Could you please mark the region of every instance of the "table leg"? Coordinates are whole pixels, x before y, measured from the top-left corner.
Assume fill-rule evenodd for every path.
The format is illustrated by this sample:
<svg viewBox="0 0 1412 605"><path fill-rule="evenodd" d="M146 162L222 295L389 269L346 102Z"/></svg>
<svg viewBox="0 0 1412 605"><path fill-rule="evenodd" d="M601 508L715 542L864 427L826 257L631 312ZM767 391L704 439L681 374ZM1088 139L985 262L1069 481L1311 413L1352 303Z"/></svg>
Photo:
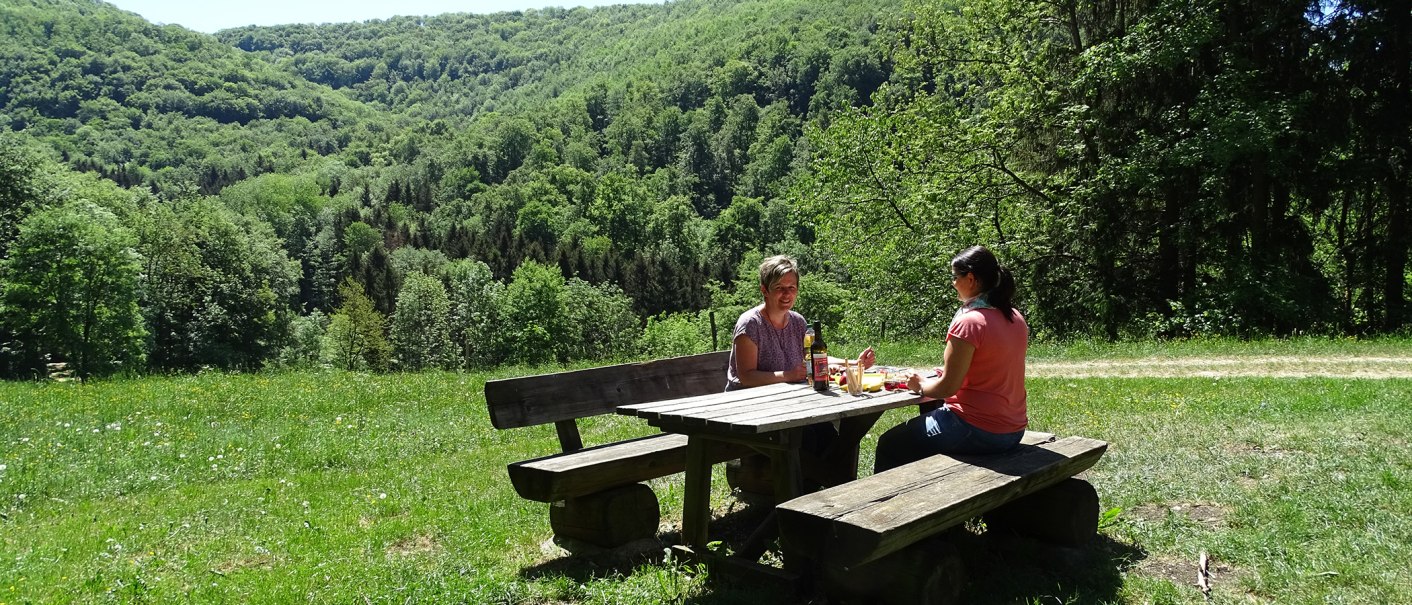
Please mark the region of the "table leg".
<svg viewBox="0 0 1412 605"><path fill-rule="evenodd" d="M858 475L859 449L861 441L883 414L879 412L845 418L840 421L838 437L824 455L825 463L834 475L832 486L857 479Z"/></svg>
<svg viewBox="0 0 1412 605"><path fill-rule="evenodd" d="M803 429L792 429L782 433L779 448L769 451L773 476L776 501L782 503L803 494L803 474L801 464L800 451L803 435ZM741 558L751 561L757 561L765 552L768 542L778 536L778 525L775 511L773 508L763 521L752 533L737 553ZM794 571L789 564L785 564L787 570Z"/></svg>
<svg viewBox="0 0 1412 605"><path fill-rule="evenodd" d="M710 506L711 465L706 454L706 439L698 435L692 435L687 438L683 515L682 522L682 540L686 545L699 550L704 549L707 543Z"/></svg>

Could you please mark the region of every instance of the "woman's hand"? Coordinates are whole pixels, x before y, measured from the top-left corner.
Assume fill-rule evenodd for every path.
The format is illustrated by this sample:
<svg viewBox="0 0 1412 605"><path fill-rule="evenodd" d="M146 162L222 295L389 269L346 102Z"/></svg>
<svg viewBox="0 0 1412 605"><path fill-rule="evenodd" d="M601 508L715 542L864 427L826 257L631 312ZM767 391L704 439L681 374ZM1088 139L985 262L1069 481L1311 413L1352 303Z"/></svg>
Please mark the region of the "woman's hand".
<svg viewBox="0 0 1412 605"><path fill-rule="evenodd" d="M802 362L791 370L782 372L783 377L785 382L798 382L806 380L808 374Z"/></svg>
<svg viewBox="0 0 1412 605"><path fill-rule="evenodd" d="M914 393L921 394L923 388L921 375L912 372L907 379L907 389Z"/></svg>
<svg viewBox="0 0 1412 605"><path fill-rule="evenodd" d="M865 369L872 367L875 363L875 354L872 348L868 347L864 351L860 353L857 359L857 365Z"/></svg>

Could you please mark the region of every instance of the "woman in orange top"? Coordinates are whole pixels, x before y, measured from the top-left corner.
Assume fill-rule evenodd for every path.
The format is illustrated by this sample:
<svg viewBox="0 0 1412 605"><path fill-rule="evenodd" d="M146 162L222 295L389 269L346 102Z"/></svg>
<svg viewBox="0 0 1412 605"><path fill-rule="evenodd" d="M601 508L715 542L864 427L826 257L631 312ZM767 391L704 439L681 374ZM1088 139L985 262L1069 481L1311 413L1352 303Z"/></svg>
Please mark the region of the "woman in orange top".
<svg viewBox="0 0 1412 605"><path fill-rule="evenodd" d="M1013 305L1016 284L1009 270L1001 266L993 253L981 245L966 249L951 260L953 284L962 303L947 332L943 369L938 369L938 376L924 379L915 375L908 379L908 388L943 404L887 431L879 438L874 469L878 472L938 453L974 454L1003 452L1018 444L1027 426L1026 395L1024 376L1028 329L1024 317Z"/></svg>

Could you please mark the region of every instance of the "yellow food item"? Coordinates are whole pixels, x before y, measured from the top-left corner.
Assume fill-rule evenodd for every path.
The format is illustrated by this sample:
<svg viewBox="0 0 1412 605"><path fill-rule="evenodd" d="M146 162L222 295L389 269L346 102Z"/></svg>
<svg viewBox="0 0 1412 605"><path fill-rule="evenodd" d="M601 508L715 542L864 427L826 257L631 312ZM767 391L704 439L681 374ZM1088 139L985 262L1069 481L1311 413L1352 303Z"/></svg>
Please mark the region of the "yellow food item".
<svg viewBox="0 0 1412 605"><path fill-rule="evenodd" d="M884 381L884 374L878 373L864 373L861 382L862 389L866 392L876 392L882 390Z"/></svg>

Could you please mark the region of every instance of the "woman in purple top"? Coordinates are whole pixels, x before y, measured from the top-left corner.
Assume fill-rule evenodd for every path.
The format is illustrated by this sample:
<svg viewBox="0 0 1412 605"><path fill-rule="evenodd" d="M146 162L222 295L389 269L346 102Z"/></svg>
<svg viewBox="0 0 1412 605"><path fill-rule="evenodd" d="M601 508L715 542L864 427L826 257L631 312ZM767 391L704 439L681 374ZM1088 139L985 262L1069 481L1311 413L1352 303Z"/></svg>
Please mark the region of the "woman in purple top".
<svg viewBox="0 0 1412 605"><path fill-rule="evenodd" d="M806 323L802 315L792 310L799 291L799 274L794 260L782 255L768 258L760 266L759 274L764 303L743 313L736 323L732 337L732 349L727 374L727 391L782 382L799 382L805 380L806 372L803 362L803 339L806 329Z"/></svg>
<svg viewBox="0 0 1412 605"><path fill-rule="evenodd" d="M803 382L807 377L804 361L803 339L806 329L805 318L792 310L799 291L799 274L794 259L782 255L768 258L760 266L759 277L764 303L743 313L736 323L732 338L732 350L727 371L727 391L785 382ZM830 451L830 446L837 437L837 429L830 423L821 423L804 427L801 464L809 489L837 483L826 470L837 466L837 462L825 460L831 456L847 454ZM768 465L768 458L762 455L753 455L742 459L742 466ZM874 354L870 346L859 357L859 363L865 367L872 366Z"/></svg>

